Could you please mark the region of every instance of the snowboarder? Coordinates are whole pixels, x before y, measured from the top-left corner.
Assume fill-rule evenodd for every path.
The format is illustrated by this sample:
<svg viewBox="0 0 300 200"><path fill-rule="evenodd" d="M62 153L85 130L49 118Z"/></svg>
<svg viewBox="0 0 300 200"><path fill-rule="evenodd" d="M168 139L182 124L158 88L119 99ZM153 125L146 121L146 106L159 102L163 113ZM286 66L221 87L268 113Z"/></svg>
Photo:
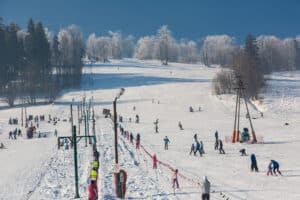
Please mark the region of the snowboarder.
<svg viewBox="0 0 300 200"><path fill-rule="evenodd" d="M255 154L251 154L250 158L251 160L251 171L255 170L255 172L258 172L257 162Z"/></svg>
<svg viewBox="0 0 300 200"><path fill-rule="evenodd" d="M153 165L153 169L157 169L157 158L155 154L152 156Z"/></svg>
<svg viewBox="0 0 300 200"><path fill-rule="evenodd" d="M279 169L279 163L277 161L273 160L271 160L270 163L272 164L273 170L274 175L276 175L276 171L281 175L282 175Z"/></svg>
<svg viewBox="0 0 300 200"><path fill-rule="evenodd" d="M239 152L241 153L241 156L247 156L246 151L247 150L243 148L242 150L241 148Z"/></svg>
<svg viewBox="0 0 300 200"><path fill-rule="evenodd" d="M98 191L97 182L94 180L92 180L90 184L89 184L87 189L88 193L88 200L97 200L98 198Z"/></svg>
<svg viewBox="0 0 300 200"><path fill-rule="evenodd" d="M165 135L164 142L164 149L167 150L168 150L168 145L170 142L169 138L166 136Z"/></svg>
<svg viewBox="0 0 300 200"><path fill-rule="evenodd" d="M140 135L138 132L136 139L136 149L139 149L140 147Z"/></svg>
<svg viewBox="0 0 300 200"><path fill-rule="evenodd" d="M203 177L203 182L201 183L202 191L202 200L209 200L210 198L210 185L211 185L206 176Z"/></svg>
<svg viewBox="0 0 300 200"><path fill-rule="evenodd" d="M180 130L184 130L181 122L179 120L178 125L180 129Z"/></svg>
<svg viewBox="0 0 300 200"><path fill-rule="evenodd" d="M178 177L178 170L177 168L174 172L173 176L172 177L172 186L175 191L175 184L177 189L179 188Z"/></svg>
<svg viewBox="0 0 300 200"><path fill-rule="evenodd" d="M225 154L225 152L223 148L223 143L221 139L219 139L219 153L221 154Z"/></svg>

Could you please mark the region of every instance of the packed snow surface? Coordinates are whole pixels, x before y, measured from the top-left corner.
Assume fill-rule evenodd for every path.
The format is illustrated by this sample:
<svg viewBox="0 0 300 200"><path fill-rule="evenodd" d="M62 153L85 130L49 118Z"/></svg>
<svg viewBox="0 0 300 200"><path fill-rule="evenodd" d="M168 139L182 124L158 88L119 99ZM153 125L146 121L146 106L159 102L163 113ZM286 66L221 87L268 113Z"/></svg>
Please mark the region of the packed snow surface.
<svg viewBox="0 0 300 200"><path fill-rule="evenodd" d="M114 166L113 127L112 121L102 115L102 108L112 109L112 103L120 88L125 88L125 94L118 100L117 107L118 114L124 117L123 128L135 135L140 132L142 148L138 150L125 138L119 134L118 139L119 167L128 173L126 199L201 199L201 188L197 183L202 181L203 175L207 176L212 185L211 199L239 199L260 200L283 199L296 200L300 199L300 161L299 157L300 135L300 72L292 73L275 73L268 77L267 87L262 100L250 102L249 106L256 134L260 144L229 143L233 131L235 95L215 96L212 91L212 79L219 67L210 68L197 64L191 65L174 63L164 66L155 61L139 61L132 59L124 59L106 63L86 64L81 89L66 91L55 103L48 105L27 106L27 115L45 115L45 122L40 122L38 132L50 132L49 137L26 139L25 128L22 128L23 136L14 140L8 139L8 132L20 127L21 107L11 108L4 107L0 111L0 140L6 147L0 150L0 200L37 200L74 199L74 179L73 150L57 149L57 140L53 133L56 128L59 136L71 136L71 125L68 121L70 114L70 104L78 105L86 95L86 99L92 98L95 106L97 147L100 153L99 199L115 199L115 191L113 181ZM79 190L81 199L87 199L87 182L92 159L92 150L90 144L86 146L83 138L78 145L79 181ZM205 153L202 157L189 154L191 145L194 141L193 136L197 133L199 140L203 141ZM267 167L271 159L278 160L283 176L266 176ZM217 129L224 144L225 156L214 149L214 133ZM170 168L179 169L179 189L173 190L171 183L172 172ZM250 172L250 153L255 153L258 162L259 172ZM245 105L241 104L241 129L250 126L245 116ZM146 152L156 155L158 160L162 162L157 169L152 169L152 159ZM164 150L163 139L166 135L170 138L169 150ZM47 122L49 115L60 119L56 125ZM19 119L19 125L7 125L10 117ZM154 123L159 118L159 133L155 133ZM239 149L246 148L248 156L240 156ZM77 127L77 107L74 106L74 123ZM140 118L140 123L135 123L136 113ZM184 130L177 128L180 120ZM191 105L196 112L188 112ZM82 123L79 131L83 134L84 130Z"/></svg>

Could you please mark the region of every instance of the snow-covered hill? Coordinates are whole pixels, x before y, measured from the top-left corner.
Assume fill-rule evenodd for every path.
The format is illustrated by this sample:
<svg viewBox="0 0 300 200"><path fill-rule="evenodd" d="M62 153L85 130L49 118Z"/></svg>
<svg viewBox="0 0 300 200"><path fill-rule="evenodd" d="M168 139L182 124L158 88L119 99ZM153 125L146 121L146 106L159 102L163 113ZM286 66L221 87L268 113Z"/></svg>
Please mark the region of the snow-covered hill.
<svg viewBox="0 0 300 200"><path fill-rule="evenodd" d="M172 63L168 66L161 66L158 61L144 62L130 59L85 67L82 88L79 90L66 93L52 105L36 106L28 107L27 112L34 115L45 114L47 120L49 114L62 119L55 125L44 122L40 123L40 131L53 131L57 128L59 136L71 134L71 124L62 120L69 118L70 103L78 104L84 95L88 98L93 97L97 116L96 130L100 160L99 199L115 199L112 175L114 171L113 127L112 120L102 117L102 108L112 109L112 102L120 87L127 89L118 102L118 113L124 117L123 127L134 134L140 133L142 147L139 151L123 137L119 135L119 164L128 174L126 198L131 199L201 199L201 190L198 184L205 174L212 184L212 199L244 199L255 200L278 199L300 199L298 187L300 183L300 162L298 154L300 139L299 131L300 125L299 115L300 109L300 74L276 73L269 77L268 89L261 104L254 102L250 109L254 118L253 122L257 135L262 143L258 144L232 144L226 141L232 134L234 115L234 96L226 95L217 97L212 94L211 81L218 68L207 68L203 66ZM29 140L24 137L13 140L8 140L8 132L16 127L7 124L9 117L21 117L21 108L15 108L0 111L0 141L7 147L0 150L0 200L19 199L25 200L58 199L72 199L74 195L74 172L72 151L63 149L57 150L57 139L52 135L48 138L36 138ZM88 172L92 158L91 148L84 145L84 140L79 143L79 182L81 199L87 199L86 191ZM204 157L189 155L195 132L204 144ZM283 176L266 176L266 169L271 158L279 161ZM242 148L246 148L248 154L255 153L258 161L259 173L250 172L250 156L242 157L238 151ZM214 148L214 133L217 129L224 143L225 155L220 155ZM171 185L172 172L169 167L178 169L180 174L179 179L180 189L174 192ZM156 153L158 160L162 161L157 170L152 169L152 161L146 151L152 155ZM245 118L245 110L242 104L241 127L249 126ZM169 150L164 150L163 139L167 135L170 140ZM159 118L159 133L155 133L153 122ZM189 105L196 109L200 106L202 111L189 113ZM140 123L129 122L130 117L133 122L137 113L140 117ZM178 121L182 122L184 130L179 130ZM260 118L260 111L264 112L264 117Z"/></svg>

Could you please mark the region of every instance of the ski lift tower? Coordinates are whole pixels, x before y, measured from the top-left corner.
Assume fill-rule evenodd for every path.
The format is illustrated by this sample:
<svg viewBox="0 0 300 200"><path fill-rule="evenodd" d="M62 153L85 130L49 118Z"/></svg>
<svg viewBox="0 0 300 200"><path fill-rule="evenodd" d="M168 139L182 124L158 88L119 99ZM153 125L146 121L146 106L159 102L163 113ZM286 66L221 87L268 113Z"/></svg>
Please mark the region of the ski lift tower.
<svg viewBox="0 0 300 200"><path fill-rule="evenodd" d="M238 75L236 76L237 82L237 88L233 88L236 90L236 101L235 112L234 127L233 132L232 143L238 142L240 139L239 140L240 132L239 130L240 126L240 112L241 98L245 100L244 101L247 113L246 115L249 120L250 125L251 129L252 139L252 143L257 143L256 135L254 130L249 111L247 101L244 90L245 90L245 88L240 75Z"/></svg>

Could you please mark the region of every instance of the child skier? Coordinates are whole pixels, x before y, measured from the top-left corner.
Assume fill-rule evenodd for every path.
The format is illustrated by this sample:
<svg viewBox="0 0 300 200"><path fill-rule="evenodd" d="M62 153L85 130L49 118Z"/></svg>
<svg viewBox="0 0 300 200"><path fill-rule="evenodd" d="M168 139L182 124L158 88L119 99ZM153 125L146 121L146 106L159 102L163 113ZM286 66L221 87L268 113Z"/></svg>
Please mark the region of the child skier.
<svg viewBox="0 0 300 200"><path fill-rule="evenodd" d="M167 150L168 150L168 145L170 142L170 141L166 135L164 139L163 138L164 142L164 149Z"/></svg>
<svg viewBox="0 0 300 200"><path fill-rule="evenodd" d="M267 176L269 176L269 174L273 176L272 169L272 162L270 162L268 166Z"/></svg>
<svg viewBox="0 0 300 200"><path fill-rule="evenodd" d="M276 175L276 171L281 175L282 175L279 169L279 163L277 161L273 160L271 160L270 163L272 164L273 170L274 175Z"/></svg>

